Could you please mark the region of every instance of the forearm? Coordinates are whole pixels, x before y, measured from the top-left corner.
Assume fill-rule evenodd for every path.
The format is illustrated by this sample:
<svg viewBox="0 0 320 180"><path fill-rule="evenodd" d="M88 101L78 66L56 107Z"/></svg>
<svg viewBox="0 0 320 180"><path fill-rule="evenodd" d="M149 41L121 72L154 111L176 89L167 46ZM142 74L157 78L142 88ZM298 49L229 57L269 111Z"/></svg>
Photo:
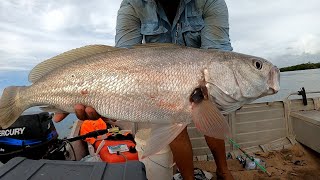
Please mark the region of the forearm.
<svg viewBox="0 0 320 180"><path fill-rule="evenodd" d="M229 36L229 22L228 11L227 6L224 0L208 0L207 3L204 8L203 16L205 25L203 29L201 31L201 48L209 49L209 48L226 50L231 51L232 51L232 49Z"/></svg>
<svg viewBox="0 0 320 180"><path fill-rule="evenodd" d="M116 31L115 42L115 46L118 47L129 47L135 44L141 44L142 40L142 36L140 32L141 27L141 23L134 9L130 4L129 2L125 1L123 1L120 8L118 12L117 19Z"/></svg>

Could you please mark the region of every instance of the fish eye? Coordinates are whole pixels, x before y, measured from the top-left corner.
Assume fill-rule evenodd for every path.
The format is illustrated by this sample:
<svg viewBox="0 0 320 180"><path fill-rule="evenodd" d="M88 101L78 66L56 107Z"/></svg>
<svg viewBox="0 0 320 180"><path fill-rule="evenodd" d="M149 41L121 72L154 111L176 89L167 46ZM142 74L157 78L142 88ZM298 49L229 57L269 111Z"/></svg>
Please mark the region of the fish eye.
<svg viewBox="0 0 320 180"><path fill-rule="evenodd" d="M258 60L254 60L253 63L254 67L259 70L261 70L263 65L263 63L262 62Z"/></svg>

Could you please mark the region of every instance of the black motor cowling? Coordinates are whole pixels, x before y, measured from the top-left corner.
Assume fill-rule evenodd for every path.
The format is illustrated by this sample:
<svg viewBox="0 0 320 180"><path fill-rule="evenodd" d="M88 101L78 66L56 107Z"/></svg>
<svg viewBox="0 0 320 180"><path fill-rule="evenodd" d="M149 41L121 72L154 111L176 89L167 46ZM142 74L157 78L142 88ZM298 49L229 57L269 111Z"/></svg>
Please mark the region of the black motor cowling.
<svg viewBox="0 0 320 180"><path fill-rule="evenodd" d="M46 112L41 113L24 115L20 116L16 122L7 129L0 129L0 162L5 163L12 158L19 156L26 157L30 159L41 159L45 154L48 150L54 140L58 138L58 134L52 121L52 115Z"/></svg>

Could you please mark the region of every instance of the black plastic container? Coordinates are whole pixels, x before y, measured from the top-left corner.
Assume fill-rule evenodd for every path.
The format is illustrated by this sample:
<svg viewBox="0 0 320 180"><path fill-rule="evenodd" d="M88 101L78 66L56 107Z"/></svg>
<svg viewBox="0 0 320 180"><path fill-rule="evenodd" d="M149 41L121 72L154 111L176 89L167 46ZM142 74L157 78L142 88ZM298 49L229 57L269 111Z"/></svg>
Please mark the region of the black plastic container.
<svg viewBox="0 0 320 180"><path fill-rule="evenodd" d="M122 163L89 162L73 161L49 160L31 160L19 157L11 160L1 167L0 168L0 179L3 180L71 180L137 180L147 180L146 175L145 167L143 163L139 161L129 161Z"/></svg>

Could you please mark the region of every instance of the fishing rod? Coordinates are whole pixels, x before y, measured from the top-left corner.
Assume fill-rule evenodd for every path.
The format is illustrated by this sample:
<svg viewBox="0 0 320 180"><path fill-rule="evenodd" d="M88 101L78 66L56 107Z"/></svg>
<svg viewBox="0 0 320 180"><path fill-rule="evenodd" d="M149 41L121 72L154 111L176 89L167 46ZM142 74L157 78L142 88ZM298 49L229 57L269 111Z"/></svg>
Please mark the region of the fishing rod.
<svg viewBox="0 0 320 180"><path fill-rule="evenodd" d="M255 163L258 167L270 177L271 175L271 173L269 172L261 165L251 156L249 156L247 152L241 148L239 144L236 143L233 139L229 138L228 138L230 142L242 152L246 155L245 156Z"/></svg>
<svg viewBox="0 0 320 180"><path fill-rule="evenodd" d="M84 140L87 138L95 137L93 138L95 138L108 132L108 129L103 129L101 130L97 130L87 133L86 134L70 138L58 139L57 138L55 145L50 149L47 152L43 157L43 158L48 159L54 159L54 156L51 155L53 155L61 150L66 147L67 144L69 144L74 155L74 160L76 160L76 154L72 145L71 142L79 140Z"/></svg>
<svg viewBox="0 0 320 180"><path fill-rule="evenodd" d="M83 140L87 138L93 137L97 138L95 137L102 135L106 133L108 133L108 129L102 129L104 130L99 130L93 131L83 135L67 139L65 140L69 140L67 141L72 142L78 140Z"/></svg>

